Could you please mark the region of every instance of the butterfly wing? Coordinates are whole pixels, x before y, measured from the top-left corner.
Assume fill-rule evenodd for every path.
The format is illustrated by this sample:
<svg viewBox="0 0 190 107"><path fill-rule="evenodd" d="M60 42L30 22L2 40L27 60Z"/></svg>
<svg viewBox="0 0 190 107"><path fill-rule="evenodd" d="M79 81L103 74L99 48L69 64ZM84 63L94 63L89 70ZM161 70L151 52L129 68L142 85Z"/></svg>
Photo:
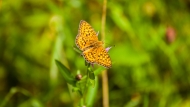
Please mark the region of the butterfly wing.
<svg viewBox="0 0 190 107"><path fill-rule="evenodd" d="M75 42L78 48L83 51L87 48L91 46L92 46L92 44L98 41L98 37L97 34L91 26L90 24L89 24L85 21L81 20L79 26L78 34L75 40Z"/></svg>
<svg viewBox="0 0 190 107"><path fill-rule="evenodd" d="M91 63L96 63L96 59L97 53L96 53L98 48L92 47L94 48L89 48L84 51L83 52L83 56L87 62L93 64Z"/></svg>
<svg viewBox="0 0 190 107"><path fill-rule="evenodd" d="M83 56L88 63L96 63L103 66L107 68L110 68L112 65L110 57L107 51L101 46L99 47L97 47L89 48L83 52Z"/></svg>
<svg viewBox="0 0 190 107"><path fill-rule="evenodd" d="M107 68L111 68L112 64L111 59L108 53L103 47L104 46L99 46L101 47L98 47L96 51L98 52L96 52L97 54L96 59L96 63L103 66Z"/></svg>

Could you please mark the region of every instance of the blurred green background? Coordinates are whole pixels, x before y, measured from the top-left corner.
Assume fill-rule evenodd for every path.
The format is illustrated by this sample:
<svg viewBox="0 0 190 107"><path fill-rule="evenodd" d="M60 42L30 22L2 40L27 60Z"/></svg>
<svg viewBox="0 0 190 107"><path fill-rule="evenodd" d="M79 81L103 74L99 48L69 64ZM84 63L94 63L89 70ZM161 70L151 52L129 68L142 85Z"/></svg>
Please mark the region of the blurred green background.
<svg viewBox="0 0 190 107"><path fill-rule="evenodd" d="M190 59L189 55L190 51L190 0L107 0L106 35L105 40L106 46L116 45L109 52L114 66L108 70L109 88L109 95L110 107L190 107ZM76 75L79 69L83 75L86 69L84 64L84 60L73 48L75 45L75 38L78 32L78 27L80 20L84 20L91 24L95 31L99 31L101 37L101 23L103 0L50 0L0 0L0 105L7 107L72 107L76 100L72 101L69 92L67 84L56 68L54 60L56 58L64 63L71 70L73 75ZM95 101L94 107L102 107L102 96L101 77L100 84ZM94 69L100 67L96 65Z"/></svg>

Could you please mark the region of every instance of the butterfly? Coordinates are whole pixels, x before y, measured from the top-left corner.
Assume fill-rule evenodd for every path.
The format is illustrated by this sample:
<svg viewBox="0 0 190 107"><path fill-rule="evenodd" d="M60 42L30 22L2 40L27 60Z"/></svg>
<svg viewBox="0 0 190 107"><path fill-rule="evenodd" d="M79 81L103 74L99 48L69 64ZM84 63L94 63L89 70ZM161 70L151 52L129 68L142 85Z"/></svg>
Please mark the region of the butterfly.
<svg viewBox="0 0 190 107"><path fill-rule="evenodd" d="M76 37L75 42L77 47L82 51L82 55L86 61L87 62L91 64L98 64L103 66L107 68L110 68L112 65L112 63L109 55L107 51L103 46L103 42L98 40L98 33L96 33L92 27L91 26L91 25L86 22L87 21L81 20L79 25L78 34Z"/></svg>

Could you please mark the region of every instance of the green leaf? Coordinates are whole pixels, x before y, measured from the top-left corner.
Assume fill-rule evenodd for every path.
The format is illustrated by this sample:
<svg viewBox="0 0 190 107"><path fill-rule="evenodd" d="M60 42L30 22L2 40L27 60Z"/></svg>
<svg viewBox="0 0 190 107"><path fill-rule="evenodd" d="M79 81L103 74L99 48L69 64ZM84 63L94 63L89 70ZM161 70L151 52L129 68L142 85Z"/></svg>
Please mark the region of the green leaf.
<svg viewBox="0 0 190 107"><path fill-rule="evenodd" d="M94 73L96 76L102 72L104 70L106 70L106 68L102 67L100 67L94 71Z"/></svg>
<svg viewBox="0 0 190 107"><path fill-rule="evenodd" d="M38 107L43 107L42 103L37 99L33 98L30 99L25 101L18 105L20 106L17 107L35 107L33 106Z"/></svg>
<svg viewBox="0 0 190 107"><path fill-rule="evenodd" d="M93 80L95 79L95 77L94 72L89 72L89 78Z"/></svg>
<svg viewBox="0 0 190 107"><path fill-rule="evenodd" d="M93 71L89 68L87 69L89 73L89 78L93 80L95 79L95 75Z"/></svg>
<svg viewBox="0 0 190 107"><path fill-rule="evenodd" d="M62 63L57 60L55 60L57 66L62 75L66 81L68 83L72 85L72 86L76 86L76 79L74 78L69 70L69 69L66 68Z"/></svg>
<svg viewBox="0 0 190 107"><path fill-rule="evenodd" d="M98 78L96 75L95 80L92 81L96 82L94 84L96 85L92 86L92 85L88 87L88 88L86 96L86 101L87 107L92 107L94 105L95 97L97 97L98 85L99 85L98 82Z"/></svg>

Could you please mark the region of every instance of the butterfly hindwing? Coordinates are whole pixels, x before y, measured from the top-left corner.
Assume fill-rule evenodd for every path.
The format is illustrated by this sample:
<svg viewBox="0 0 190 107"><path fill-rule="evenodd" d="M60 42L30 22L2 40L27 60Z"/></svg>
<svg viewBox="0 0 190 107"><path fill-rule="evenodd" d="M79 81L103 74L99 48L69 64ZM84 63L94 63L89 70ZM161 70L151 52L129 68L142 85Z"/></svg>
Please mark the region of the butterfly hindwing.
<svg viewBox="0 0 190 107"><path fill-rule="evenodd" d="M97 52L96 54L97 50L97 48L88 48L90 49L85 49L87 50L83 51L83 56L88 63L96 63Z"/></svg>
<svg viewBox="0 0 190 107"><path fill-rule="evenodd" d="M100 48L99 46L97 50L96 63L105 67L110 68L112 64L111 61L110 57L107 51L101 46Z"/></svg>
<svg viewBox="0 0 190 107"><path fill-rule="evenodd" d="M85 59L88 63L95 63L101 65L105 67L110 68L112 64L111 65L111 60L109 55L107 51L101 46L100 47L96 47L88 49L83 52L83 55Z"/></svg>

